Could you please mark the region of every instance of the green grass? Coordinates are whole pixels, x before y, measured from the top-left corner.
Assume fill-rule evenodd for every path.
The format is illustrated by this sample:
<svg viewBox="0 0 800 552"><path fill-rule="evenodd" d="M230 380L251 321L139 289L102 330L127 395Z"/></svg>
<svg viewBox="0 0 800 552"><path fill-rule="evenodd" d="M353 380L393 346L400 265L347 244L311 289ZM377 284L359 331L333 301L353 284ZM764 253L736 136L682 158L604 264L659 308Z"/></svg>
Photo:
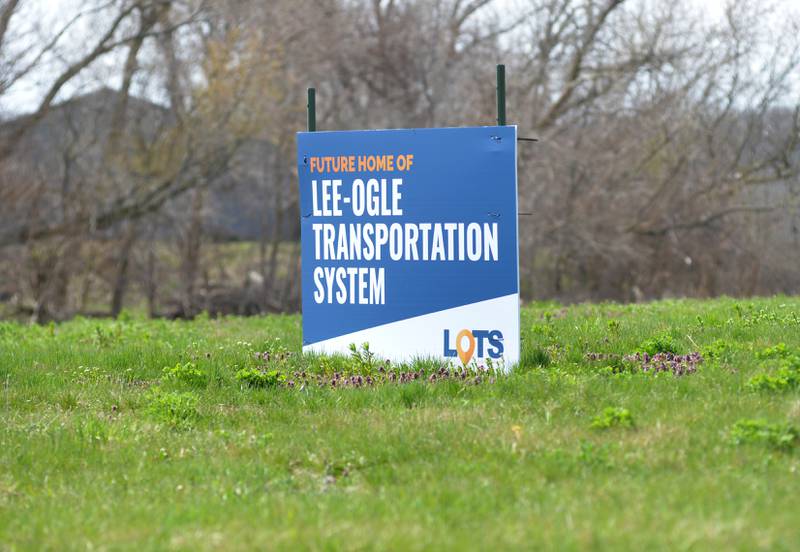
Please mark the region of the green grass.
<svg viewBox="0 0 800 552"><path fill-rule="evenodd" d="M0 322L0 550L56 549L377 549L413 550L520 549L794 550L800 547L800 389L793 385L751 385L751 379L764 373L786 377L800 351L800 298L762 300L666 301L643 305L536 305L523 309L523 363L511 375L480 383L418 381L356 389L287 385L294 371L375 373L375 361L367 357L325 359L300 356L300 316L167 322L125 317L117 321L80 320L40 328ZM705 357L694 374L642 373L622 355L667 349L682 355L699 350ZM270 361L255 360L254 352L271 351Z"/></svg>

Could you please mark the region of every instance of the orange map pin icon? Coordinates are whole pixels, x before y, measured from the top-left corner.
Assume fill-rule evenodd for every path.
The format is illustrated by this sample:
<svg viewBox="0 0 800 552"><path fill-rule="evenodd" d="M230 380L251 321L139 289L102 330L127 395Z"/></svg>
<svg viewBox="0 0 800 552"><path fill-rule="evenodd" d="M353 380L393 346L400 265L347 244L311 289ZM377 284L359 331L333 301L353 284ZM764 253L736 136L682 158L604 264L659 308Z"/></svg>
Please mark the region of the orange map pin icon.
<svg viewBox="0 0 800 552"><path fill-rule="evenodd" d="M475 349L475 339L471 331L467 329L464 329L459 332L456 339L456 349L460 359L464 365L467 365L472 357ZM463 347L463 338L467 338L469 344L465 351Z"/></svg>

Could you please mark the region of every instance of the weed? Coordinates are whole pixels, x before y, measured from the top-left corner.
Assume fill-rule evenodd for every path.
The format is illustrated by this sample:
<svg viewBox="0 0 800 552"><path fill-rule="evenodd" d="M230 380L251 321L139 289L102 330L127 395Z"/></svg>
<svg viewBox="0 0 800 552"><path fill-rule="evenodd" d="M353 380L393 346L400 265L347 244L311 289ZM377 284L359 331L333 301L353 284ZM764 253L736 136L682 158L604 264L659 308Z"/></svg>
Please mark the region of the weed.
<svg viewBox="0 0 800 552"><path fill-rule="evenodd" d="M130 323L134 319L134 315L129 309L123 308L118 314L116 318L118 322L126 323Z"/></svg>
<svg viewBox="0 0 800 552"><path fill-rule="evenodd" d="M628 355L623 358L623 362L627 364L627 367L633 371L641 370L642 372L655 374L667 372L671 373L675 376L681 376L695 373L700 365L703 361L703 356L695 351L686 355L676 355L672 353L658 353L652 356L645 352L632 355Z"/></svg>
<svg viewBox="0 0 800 552"><path fill-rule="evenodd" d="M756 352L756 358L761 359L787 358L793 352L783 343L778 343L777 345L770 347L765 348L760 351Z"/></svg>
<svg viewBox="0 0 800 552"><path fill-rule="evenodd" d="M107 328L104 328L100 326L95 326L95 333L93 337L93 341L96 346L103 348L110 347L122 337L122 328L118 325L114 325Z"/></svg>
<svg viewBox="0 0 800 552"><path fill-rule="evenodd" d="M702 348L702 356L710 360L720 360L726 357L733 347L729 342L723 339L718 339Z"/></svg>
<svg viewBox="0 0 800 552"><path fill-rule="evenodd" d="M372 373L375 362L375 356L369 347L369 343L365 342L359 348L354 342L349 345L351 364L351 368L361 375L371 375Z"/></svg>
<svg viewBox="0 0 800 552"><path fill-rule="evenodd" d="M421 403L425 396L426 388L422 383L417 383L419 384L404 386L401 391L400 396L401 403L407 408L413 408Z"/></svg>
<svg viewBox="0 0 800 552"><path fill-rule="evenodd" d="M61 394L58 398L58 403L61 409L67 411L75 409L79 404L77 399L75 395L68 391Z"/></svg>
<svg viewBox="0 0 800 552"><path fill-rule="evenodd" d="M167 381L171 381L180 383L194 387L205 387L208 380L207 375L192 362L181 363L179 362L173 367L165 367L162 372L163 378Z"/></svg>
<svg viewBox="0 0 800 552"><path fill-rule="evenodd" d="M335 389L369 387L392 384L410 384L418 381L432 383L452 381L468 385L476 385L496 382L497 370L489 361L486 366L474 364L456 368L436 362L420 360L411 365L403 364L393 367L387 362L376 364L375 374L363 376L350 364L346 364L340 373L333 363L337 356L330 359L320 358L320 372L311 374L307 371L294 371L287 375L285 386L289 388L299 387L306 388L313 385Z"/></svg>
<svg viewBox="0 0 800 552"><path fill-rule="evenodd" d="M783 391L796 388L800 385L800 374L796 371L783 367L772 373L763 373L755 375L748 380L747 385L751 389L759 391Z"/></svg>
<svg viewBox="0 0 800 552"><path fill-rule="evenodd" d="M772 424L760 419L741 419L734 424L730 430L729 437L732 444L739 445L753 443L766 445L777 450L788 450L794 447L800 438L800 430L788 424Z"/></svg>
<svg viewBox="0 0 800 552"><path fill-rule="evenodd" d="M630 428L634 427L634 420L629 410L622 407L605 407L601 414L594 417L590 426L592 429L609 429L613 427L621 427Z"/></svg>
<svg viewBox="0 0 800 552"><path fill-rule="evenodd" d="M199 403L199 399L195 393L188 392L165 391L157 386L148 392L149 412L156 418L176 428L190 428L199 418L199 413L197 409Z"/></svg>
<svg viewBox="0 0 800 552"><path fill-rule="evenodd" d="M671 334L667 332L664 332L642 342L639 347L639 352L646 353L652 356L661 353L666 353L677 354L678 347L674 339Z"/></svg>
<svg viewBox="0 0 800 552"><path fill-rule="evenodd" d="M99 444L108 442L110 438L110 430L107 422L93 417L90 417L80 421L76 427L76 433L80 440L92 444Z"/></svg>
<svg viewBox="0 0 800 552"><path fill-rule="evenodd" d="M261 388L274 387L284 383L287 377L278 370L268 370L250 367L241 369L235 373L235 377L237 381L249 387L256 388Z"/></svg>
<svg viewBox="0 0 800 552"><path fill-rule="evenodd" d="M552 325L546 324L535 324L531 326L531 331L533 335L540 336L545 338L551 340L555 339L556 335L555 331Z"/></svg>
<svg viewBox="0 0 800 552"><path fill-rule="evenodd" d="M538 367L546 367L550 365L551 361L550 356L546 350L540 347L530 346L523 347L523 349L519 365L520 368L526 369Z"/></svg>
<svg viewBox="0 0 800 552"><path fill-rule="evenodd" d="M781 361L779 367L771 373L760 373L750 378L747 383L748 387L754 390L763 391L781 391L793 389L800 387L800 357L792 356Z"/></svg>
<svg viewBox="0 0 800 552"><path fill-rule="evenodd" d="M800 324L800 319L795 312L791 312L785 315L783 315L773 310L765 308L757 308L753 303L744 308L737 304L734 307L738 316L738 321L729 320L728 325L738 324L747 327L751 327L765 323L775 323L786 326Z"/></svg>
<svg viewBox="0 0 800 552"><path fill-rule="evenodd" d="M278 364L283 365L293 357L292 353L278 337L265 343L262 352L256 352L254 355L255 360L263 363L272 364ZM248 348L252 348L252 344L245 342L238 342Z"/></svg>
<svg viewBox="0 0 800 552"><path fill-rule="evenodd" d="M612 468L614 463L610 460L607 447L603 446L602 447L592 443L584 441L580 445L579 451L577 457L580 463L588 467Z"/></svg>
<svg viewBox="0 0 800 552"><path fill-rule="evenodd" d="M91 382L98 382L106 379L107 375L104 370L96 366L79 366L72 370L73 381L83 384Z"/></svg>

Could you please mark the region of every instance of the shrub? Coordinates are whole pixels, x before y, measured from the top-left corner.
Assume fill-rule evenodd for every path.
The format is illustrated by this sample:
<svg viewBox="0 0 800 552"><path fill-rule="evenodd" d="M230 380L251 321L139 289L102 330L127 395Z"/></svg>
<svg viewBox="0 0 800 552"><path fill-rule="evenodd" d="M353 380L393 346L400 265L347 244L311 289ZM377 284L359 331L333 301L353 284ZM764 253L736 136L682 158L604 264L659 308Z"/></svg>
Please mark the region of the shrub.
<svg viewBox="0 0 800 552"><path fill-rule="evenodd" d="M795 446L800 438L800 432L793 426L786 424L771 424L763 420L749 419L741 419L734 424L729 433L729 437L732 444L738 445L755 443L756 444L763 444L778 450L788 450Z"/></svg>
<svg viewBox="0 0 800 552"><path fill-rule="evenodd" d="M614 427L625 427L630 428L634 427L634 421L632 416L628 409L620 407L606 407L601 414L594 417L590 427L594 429L608 429Z"/></svg>
<svg viewBox="0 0 800 552"><path fill-rule="evenodd" d="M183 364L179 362L173 367L165 367L162 372L165 380L177 382L196 387L204 387L207 383L207 376L202 370L198 369L194 363L190 362Z"/></svg>
<svg viewBox="0 0 800 552"><path fill-rule="evenodd" d="M281 384L285 382L286 378L279 370L265 370L251 367L241 369L235 373L236 380L249 387L258 388L273 387Z"/></svg>
<svg viewBox="0 0 800 552"><path fill-rule="evenodd" d="M151 390L149 394L149 410L152 415L158 419L176 428L185 428L189 427L200 417L197 408L199 401L198 397L192 392L168 392L156 387Z"/></svg>

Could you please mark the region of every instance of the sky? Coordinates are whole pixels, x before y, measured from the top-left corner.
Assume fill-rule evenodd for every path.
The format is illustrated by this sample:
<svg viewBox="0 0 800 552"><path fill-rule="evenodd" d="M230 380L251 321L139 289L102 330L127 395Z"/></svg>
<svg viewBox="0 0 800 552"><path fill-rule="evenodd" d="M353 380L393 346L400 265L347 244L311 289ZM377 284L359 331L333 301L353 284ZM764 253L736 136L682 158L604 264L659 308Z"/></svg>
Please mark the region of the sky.
<svg viewBox="0 0 800 552"><path fill-rule="evenodd" d="M79 11L82 0L29 0L27 9L22 15L27 26L35 32L32 36L47 34L47 30L56 28ZM52 66L64 62L56 59L48 60L52 69L41 71L15 85L0 98L0 113L23 113L34 109L52 78L53 71ZM97 64L84 73L74 84L66 88L66 92L71 95L84 89L93 89L104 83L115 88L119 76L108 71L113 64L106 60ZM701 10L706 12L710 20L718 20L722 18L727 0L691 0ZM85 43L87 35L91 35L92 29L80 24L73 29L71 34L63 37L64 43ZM777 6L780 13L800 13L800 0L767 0ZM526 0L497 0L502 10L504 3L510 8L521 5ZM671 0L632 0L643 2L668 2ZM746 0L760 6L766 0Z"/></svg>

